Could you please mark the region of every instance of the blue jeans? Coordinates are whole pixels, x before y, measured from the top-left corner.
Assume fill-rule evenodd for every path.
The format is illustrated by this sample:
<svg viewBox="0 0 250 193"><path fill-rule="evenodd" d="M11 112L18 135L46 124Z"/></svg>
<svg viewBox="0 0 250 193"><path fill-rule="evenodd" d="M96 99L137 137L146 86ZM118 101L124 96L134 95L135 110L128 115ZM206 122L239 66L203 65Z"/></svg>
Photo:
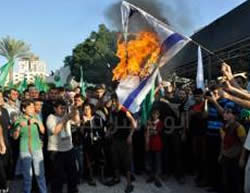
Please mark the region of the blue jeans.
<svg viewBox="0 0 250 193"><path fill-rule="evenodd" d="M32 168L32 164L33 164L34 170L40 192L41 193L47 193L47 189L45 177L44 167L44 163L42 150L37 150L39 151L33 151L32 153L28 152L20 152L20 156L23 172L22 171L23 177L23 192L25 193L29 193L31 192L32 182L32 172L33 172Z"/></svg>
<svg viewBox="0 0 250 193"><path fill-rule="evenodd" d="M81 177L82 179L84 172L83 174L84 168L84 156L83 151L83 147L82 145L80 146L74 147L74 152L78 168L77 168L79 177L79 181Z"/></svg>

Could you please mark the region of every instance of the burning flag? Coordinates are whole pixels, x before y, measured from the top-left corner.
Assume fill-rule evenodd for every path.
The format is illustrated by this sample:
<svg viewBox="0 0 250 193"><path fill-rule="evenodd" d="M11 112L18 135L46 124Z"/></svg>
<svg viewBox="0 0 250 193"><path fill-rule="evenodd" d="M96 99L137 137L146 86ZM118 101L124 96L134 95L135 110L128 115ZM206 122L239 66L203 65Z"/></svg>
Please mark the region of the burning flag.
<svg viewBox="0 0 250 193"><path fill-rule="evenodd" d="M133 113L138 112L140 109L141 104L151 89L159 70L158 68L164 65L177 53L190 41L190 39L172 31L167 24L164 23L155 18L141 9L123 0L121 8L122 18L122 23L124 35L124 41L120 40L118 42L118 50L117 55L120 59L120 63L118 65L113 71L113 79L120 81L117 91L120 103L122 104ZM134 37L130 39L129 26L129 20L132 19L135 13L141 15L150 26L151 26L152 30L142 31L134 35Z"/></svg>

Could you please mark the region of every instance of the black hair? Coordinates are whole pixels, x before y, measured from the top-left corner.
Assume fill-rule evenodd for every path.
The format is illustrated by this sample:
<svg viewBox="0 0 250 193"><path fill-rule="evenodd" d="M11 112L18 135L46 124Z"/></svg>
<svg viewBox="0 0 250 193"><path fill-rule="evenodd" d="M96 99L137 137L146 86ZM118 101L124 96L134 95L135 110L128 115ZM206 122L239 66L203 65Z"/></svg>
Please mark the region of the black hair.
<svg viewBox="0 0 250 193"><path fill-rule="evenodd" d="M27 100L23 100L21 103L21 111L24 112L24 110L26 107L32 105L30 104L34 104L34 101L30 99L25 99Z"/></svg>
<svg viewBox="0 0 250 193"><path fill-rule="evenodd" d="M118 96L115 92L111 94L111 99L114 100L112 99L118 100Z"/></svg>
<svg viewBox="0 0 250 193"><path fill-rule="evenodd" d="M89 102L85 102L82 107L83 110L85 108L83 107L89 106L91 109L92 115L94 111L94 106L90 103Z"/></svg>
<svg viewBox="0 0 250 193"><path fill-rule="evenodd" d="M42 102L44 101L40 98L36 98L32 100L34 100L34 102Z"/></svg>
<svg viewBox="0 0 250 193"><path fill-rule="evenodd" d="M77 94L73 97L76 98L81 98L84 102L86 99L83 95L79 94Z"/></svg>
<svg viewBox="0 0 250 193"><path fill-rule="evenodd" d="M30 92L28 91L30 90L26 89L22 92L25 93Z"/></svg>
<svg viewBox="0 0 250 193"><path fill-rule="evenodd" d="M193 95L202 95L203 94L203 90L201 88L197 88L193 91Z"/></svg>
<svg viewBox="0 0 250 193"><path fill-rule="evenodd" d="M18 90L14 88L10 88L9 90L9 94L11 91L15 91L18 92Z"/></svg>
<svg viewBox="0 0 250 193"><path fill-rule="evenodd" d="M58 99L58 101L57 99L53 105L53 107L57 108L58 107L61 105L62 106L66 106L67 105L65 101L61 99Z"/></svg>
<svg viewBox="0 0 250 193"><path fill-rule="evenodd" d="M65 92L65 88L63 87L59 87L57 88L59 92Z"/></svg>

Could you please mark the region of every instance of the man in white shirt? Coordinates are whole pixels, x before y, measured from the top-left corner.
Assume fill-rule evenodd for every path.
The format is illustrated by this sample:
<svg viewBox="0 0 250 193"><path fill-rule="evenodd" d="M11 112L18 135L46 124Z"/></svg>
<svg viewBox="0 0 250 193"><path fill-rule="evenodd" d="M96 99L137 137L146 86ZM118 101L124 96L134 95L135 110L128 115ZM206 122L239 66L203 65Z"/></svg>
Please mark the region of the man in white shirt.
<svg viewBox="0 0 250 193"><path fill-rule="evenodd" d="M78 182L77 175L77 170L75 157L73 151L72 137L71 130L71 121L77 116L77 112L73 110L70 114L66 114L66 104L63 100L59 100L54 103L54 114L50 114L47 119L46 124L48 131L48 149L50 157L51 165L52 176L51 181L51 192L56 193L62 193L63 186L64 180L64 174L66 174L68 193L78 193L77 182Z"/></svg>

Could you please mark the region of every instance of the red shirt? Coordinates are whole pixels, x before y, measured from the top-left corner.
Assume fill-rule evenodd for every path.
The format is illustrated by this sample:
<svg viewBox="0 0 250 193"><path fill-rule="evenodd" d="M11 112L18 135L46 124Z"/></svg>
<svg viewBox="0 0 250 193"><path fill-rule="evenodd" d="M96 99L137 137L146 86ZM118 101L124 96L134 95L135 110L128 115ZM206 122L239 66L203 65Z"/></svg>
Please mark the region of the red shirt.
<svg viewBox="0 0 250 193"><path fill-rule="evenodd" d="M149 149L150 151L154 151L158 152L162 150L163 146L161 136L161 134L160 134L163 128L163 123L159 120L158 122L154 124L155 128L153 129L155 129L157 133L156 134L150 135L149 140Z"/></svg>
<svg viewBox="0 0 250 193"><path fill-rule="evenodd" d="M203 112L204 111L204 107L205 103L203 102L202 102L198 104L193 104L195 105L191 106L191 110L195 112Z"/></svg>

